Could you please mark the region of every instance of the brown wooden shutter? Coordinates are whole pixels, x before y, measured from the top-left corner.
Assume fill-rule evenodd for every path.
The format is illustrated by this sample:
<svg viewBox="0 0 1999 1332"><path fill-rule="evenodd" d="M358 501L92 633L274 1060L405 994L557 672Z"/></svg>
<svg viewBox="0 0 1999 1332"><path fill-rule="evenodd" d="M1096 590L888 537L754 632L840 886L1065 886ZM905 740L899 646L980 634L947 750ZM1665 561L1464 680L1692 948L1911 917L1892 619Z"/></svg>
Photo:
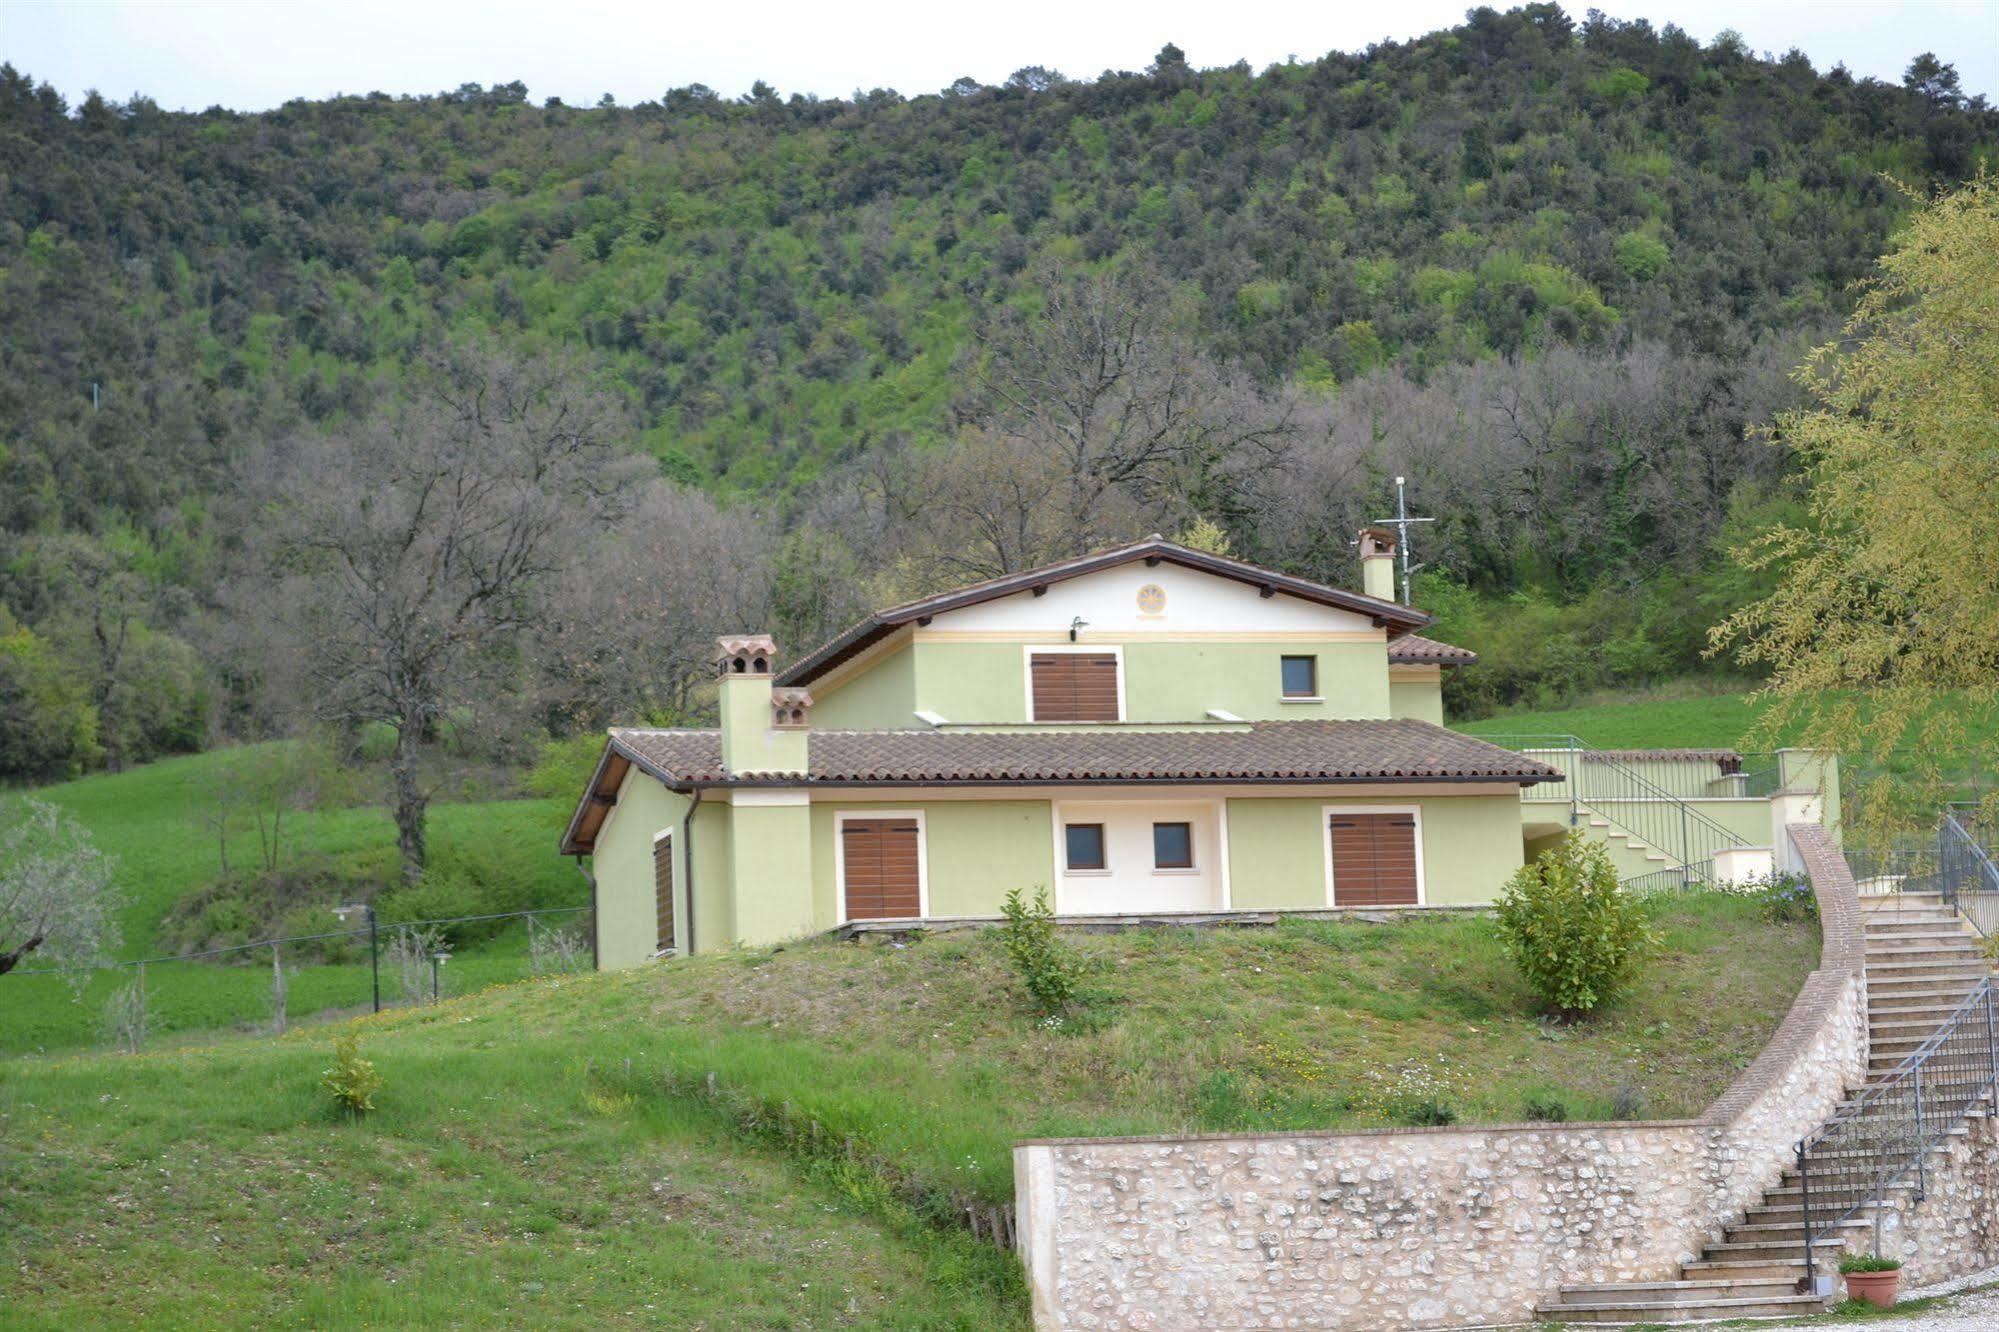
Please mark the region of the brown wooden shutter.
<svg viewBox="0 0 1999 1332"><path fill-rule="evenodd" d="M1030 659L1034 721L1118 721L1118 659L1115 653L1034 653Z"/></svg>
<svg viewBox="0 0 1999 1332"><path fill-rule="evenodd" d="M1335 897L1335 906L1417 905L1418 899L1416 865L1415 819L1409 814L1335 814L1330 817Z"/></svg>
<svg viewBox="0 0 1999 1332"><path fill-rule="evenodd" d="M675 932L674 875L671 837L663 837L655 840L653 847L656 905L656 948L663 953L676 947Z"/></svg>
<svg viewBox="0 0 1999 1332"><path fill-rule="evenodd" d="M916 918L921 914L919 868L919 836L914 818L849 818L840 823L847 920Z"/></svg>

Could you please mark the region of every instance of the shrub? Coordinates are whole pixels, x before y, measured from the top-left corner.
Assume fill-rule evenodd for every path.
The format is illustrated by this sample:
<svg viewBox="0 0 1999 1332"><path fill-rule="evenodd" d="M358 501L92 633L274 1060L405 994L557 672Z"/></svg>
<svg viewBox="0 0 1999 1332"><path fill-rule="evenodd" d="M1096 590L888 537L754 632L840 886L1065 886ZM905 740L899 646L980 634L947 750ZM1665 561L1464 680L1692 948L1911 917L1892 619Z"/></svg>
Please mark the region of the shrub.
<svg viewBox="0 0 1999 1332"><path fill-rule="evenodd" d="M1901 1264L1899 1260L1876 1255L1848 1253L1840 1257L1839 1268L1841 1273L1867 1273L1900 1270Z"/></svg>
<svg viewBox="0 0 1999 1332"><path fill-rule="evenodd" d="M1032 903L1027 902L1018 887L1009 891L1003 904L1002 948L1019 979L1043 1014L1059 1014L1076 996L1079 984L1079 967L1074 957L1056 937L1054 920L1045 889L1038 889Z"/></svg>
<svg viewBox="0 0 1999 1332"><path fill-rule="evenodd" d="M1622 887L1604 846L1574 831L1554 849L1516 872L1497 902L1499 932L1509 952L1536 995L1566 1016L1586 1013L1611 1000L1629 984L1654 938L1648 926L1645 905Z"/></svg>
<svg viewBox="0 0 1999 1332"><path fill-rule="evenodd" d="M1818 917L1818 903L1811 881L1802 875L1780 873L1746 879L1736 886L1736 891L1755 900L1768 919L1781 923L1803 923L1816 921Z"/></svg>
<svg viewBox="0 0 1999 1332"><path fill-rule="evenodd" d="M335 1065L323 1072L322 1083L339 1107L351 1115L358 1116L374 1109L372 1096L383 1087L383 1080L372 1061L359 1057L357 1037L347 1036L336 1040L334 1047Z"/></svg>
<svg viewBox="0 0 1999 1332"><path fill-rule="evenodd" d="M1545 1096L1536 1094L1526 1097L1523 1108L1523 1116L1527 1122L1556 1123L1566 1122L1569 1117L1567 1105L1559 1098L1551 1095Z"/></svg>
<svg viewBox="0 0 1999 1332"><path fill-rule="evenodd" d="M1634 1087L1625 1085L1617 1088L1613 1096L1611 1111L1611 1118L1615 1121L1634 1121L1640 1119L1644 1113L1645 1103L1643 1093Z"/></svg>

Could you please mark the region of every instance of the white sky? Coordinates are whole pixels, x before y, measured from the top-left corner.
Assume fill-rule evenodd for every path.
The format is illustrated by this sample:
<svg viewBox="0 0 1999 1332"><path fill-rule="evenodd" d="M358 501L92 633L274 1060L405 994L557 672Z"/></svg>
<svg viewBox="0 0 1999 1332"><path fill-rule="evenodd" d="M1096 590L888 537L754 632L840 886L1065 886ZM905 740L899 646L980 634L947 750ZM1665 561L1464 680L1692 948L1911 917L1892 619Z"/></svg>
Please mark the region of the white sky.
<svg viewBox="0 0 1999 1332"><path fill-rule="evenodd" d="M995 5L897 0L772 0L751 5L675 0L163 0L0 0L0 59L55 85L74 102L91 86L116 101L141 91L171 109L263 109L292 98L363 92L420 93L521 79L537 102L550 95L586 105L608 90L623 104L658 98L665 89L699 81L733 97L761 78L781 91L844 97L858 88L891 87L908 95L937 91L962 74L995 84L1020 65L1041 64L1081 79L1111 68L1141 70L1165 41L1177 42L1196 66L1225 65L1243 57L1254 67L1418 35L1460 22L1470 0L1403 0L1391 5L1335 0L1109 3L1021 0ZM1841 61L1857 74L1897 81L1912 56L1927 49L1959 68L1965 90L1999 100L1999 0L1597 0L1611 14L1677 23L1704 42L1731 26L1758 52L1801 47L1822 71ZM1578 21L1591 0L1564 5Z"/></svg>

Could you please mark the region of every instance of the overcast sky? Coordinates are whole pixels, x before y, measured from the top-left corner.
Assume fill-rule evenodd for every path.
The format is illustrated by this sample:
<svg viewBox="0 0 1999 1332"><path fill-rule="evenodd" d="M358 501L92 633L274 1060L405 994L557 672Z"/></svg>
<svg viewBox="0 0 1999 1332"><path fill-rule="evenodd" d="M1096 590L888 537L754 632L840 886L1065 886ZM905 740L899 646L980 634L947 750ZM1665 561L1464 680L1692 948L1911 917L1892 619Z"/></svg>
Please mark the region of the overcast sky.
<svg viewBox="0 0 1999 1332"><path fill-rule="evenodd" d="M677 3L672 0L287 0L0 0L0 57L76 99L92 86L116 101L141 91L171 109L265 109L292 98L366 92L429 93L471 82L525 81L532 96L589 104L608 91L624 104L657 98L668 88L701 81L732 97L762 78L781 91L844 96L859 88L892 87L906 94L936 91L963 74L994 84L1021 65L1044 64L1077 78L1109 68L1141 70L1164 42L1177 42L1198 67L1248 60L1253 67L1422 34L1461 21L1469 0L1400 0L1393 4L1324 0L1109 4L1023 0L991 5L850 0ZM1841 61L1857 74L1897 81L1912 56L1927 49L1959 68L1966 90L1999 100L1999 0L1598 0L1607 13L1679 24L1704 42L1731 26L1758 52L1801 47L1822 71ZM1566 7L1579 20L1589 0Z"/></svg>

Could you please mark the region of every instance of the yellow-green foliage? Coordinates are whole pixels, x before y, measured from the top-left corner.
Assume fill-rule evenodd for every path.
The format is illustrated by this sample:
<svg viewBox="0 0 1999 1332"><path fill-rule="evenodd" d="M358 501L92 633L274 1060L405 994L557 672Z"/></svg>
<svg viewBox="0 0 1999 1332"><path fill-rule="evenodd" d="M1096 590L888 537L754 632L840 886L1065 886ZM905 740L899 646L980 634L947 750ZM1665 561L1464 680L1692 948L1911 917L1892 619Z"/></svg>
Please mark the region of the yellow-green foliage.
<svg viewBox="0 0 1999 1332"><path fill-rule="evenodd" d="M1815 404L1779 418L1775 433L1801 466L1810 485L1809 521L1778 525L1742 555L1751 569L1775 567L1784 572L1773 594L1732 615L1714 630L1716 648L1734 647L1744 661L1769 668L1767 735L1789 725L1804 743L1854 753L1915 749L1932 757L1933 781L1898 784L1927 810L1925 786L1941 785L1934 769L1979 735L1999 710L1999 547L1991 538L1989 517L1999 511L1999 179L1985 173L1964 188L1938 196L1916 213L1898 247L1883 260L1840 340L1818 348L1797 374ZM1959 707L1933 705L1943 691L1956 691ZM1887 800L1866 803L1886 819L1896 815Z"/></svg>
<svg viewBox="0 0 1999 1332"><path fill-rule="evenodd" d="M1622 887L1604 845L1577 832L1571 832L1554 850L1516 872L1496 905L1500 934L1513 958L1535 993L1566 1015L1588 1012L1611 1000L1629 986L1641 961L1655 941L1644 904Z"/></svg>
<svg viewBox="0 0 1999 1332"><path fill-rule="evenodd" d="M322 1084L340 1108L356 1116L375 1110L373 1095L383 1087L384 1080L371 1061L360 1057L357 1038L350 1035L336 1039L334 1046L334 1065L322 1073Z"/></svg>

